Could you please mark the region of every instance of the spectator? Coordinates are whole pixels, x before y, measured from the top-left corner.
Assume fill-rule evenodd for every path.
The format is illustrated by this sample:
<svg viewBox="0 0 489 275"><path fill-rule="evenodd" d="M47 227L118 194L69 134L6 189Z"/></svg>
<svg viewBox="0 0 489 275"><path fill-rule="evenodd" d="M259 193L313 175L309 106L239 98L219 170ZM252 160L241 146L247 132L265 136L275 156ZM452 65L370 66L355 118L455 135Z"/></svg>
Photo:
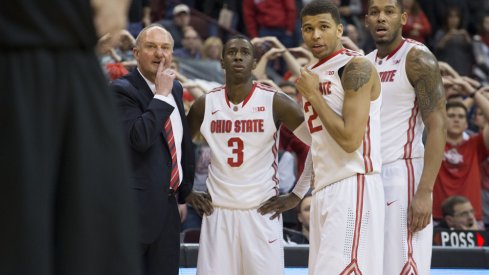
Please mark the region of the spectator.
<svg viewBox="0 0 489 275"><path fill-rule="evenodd" d="M174 7L172 12L173 18L171 21L167 20L160 20L158 23L165 27L169 31L172 36L174 40L174 49L182 48L182 42L184 35L184 30L190 23L190 9L187 5L183 4L179 4Z"/></svg>
<svg viewBox="0 0 489 275"><path fill-rule="evenodd" d="M213 60L220 61L221 57L221 54L223 46L222 40L218 37L212 36L208 38L207 38L204 43L202 53L202 58L207 59Z"/></svg>
<svg viewBox="0 0 489 275"><path fill-rule="evenodd" d="M151 23L151 19L150 17L151 11L148 0L132 0L131 3L128 15L128 24L127 28L133 37L137 37L140 31Z"/></svg>
<svg viewBox="0 0 489 275"><path fill-rule="evenodd" d="M462 21L460 10L456 8L451 8L447 10L444 28L438 31L435 36L435 54L438 59L446 62L452 66L461 76L470 76L472 72L472 67L474 63L473 58L473 53L471 47L471 39L467 31L461 27L461 19Z"/></svg>
<svg viewBox="0 0 489 275"><path fill-rule="evenodd" d="M297 207L297 220L299 221L298 228L299 231L289 229L284 227L284 240L286 244L309 244L309 234L310 212L311 201L312 197L311 192L308 192L301 201Z"/></svg>
<svg viewBox="0 0 489 275"><path fill-rule="evenodd" d="M489 84L489 12L481 20L479 27L479 33L473 37L473 49L475 60L475 64L474 73L479 79L479 80L485 84Z"/></svg>
<svg viewBox="0 0 489 275"><path fill-rule="evenodd" d="M483 218L484 224L489 225L489 158L486 158L481 164L481 177L482 199L482 204ZM481 132L485 127L489 127L488 121L484 116L480 108L476 108L473 123Z"/></svg>
<svg viewBox="0 0 489 275"><path fill-rule="evenodd" d="M362 49L365 43L365 34L356 27L355 25L351 24L347 24L345 28L347 37L350 38L351 42L356 45L356 48L350 47L347 48L364 53L363 49ZM342 41L346 48L347 45L345 45L346 41Z"/></svg>
<svg viewBox="0 0 489 275"><path fill-rule="evenodd" d="M474 213L474 209L470 201L466 197L462 196L455 195L451 196L444 200L441 206L443 215L443 221L439 225L439 227L444 228L455 230L481 230L475 218Z"/></svg>
<svg viewBox="0 0 489 275"><path fill-rule="evenodd" d="M253 75L259 80L268 79L273 77L271 73L276 73L272 70L267 70L267 65L270 61L274 60L279 57L282 57L287 67L290 71L293 76L298 76L300 73L300 66L297 59L293 56L287 48L276 37L270 36L264 37L257 37L251 40L255 48L260 51L261 55L255 68L253 71Z"/></svg>
<svg viewBox="0 0 489 275"><path fill-rule="evenodd" d="M482 220L481 199L481 188L480 163L489 156L488 152L489 144L489 127L487 127L480 133L464 139L464 132L467 128L467 108L462 102L456 101L448 102L446 106L448 120L447 127L447 142L445 146L445 151L444 158L435 183L433 194L433 215L434 219L441 220L443 217L441 210L441 203L448 197L454 195L462 195L466 197L474 204L475 210L475 216L478 220ZM476 104L482 111L486 119L489 118L489 100L486 96L489 89L482 88L474 93L474 99Z"/></svg>
<svg viewBox="0 0 489 275"><path fill-rule="evenodd" d="M303 198L298 206L298 214L297 218L300 223L300 230L305 238L302 240L297 240L293 241L299 244L303 243L308 245L309 241L309 233L310 215L310 211L312 196L310 192L306 194L304 198Z"/></svg>
<svg viewBox="0 0 489 275"><path fill-rule="evenodd" d="M292 38L295 26L296 14L296 9L295 0L263 0L259 1L251 0L243 0L243 16L247 32L251 38L269 36L275 36L286 48L294 46Z"/></svg>
<svg viewBox="0 0 489 275"><path fill-rule="evenodd" d="M226 12L230 17L228 23L227 21L225 27L233 30L237 29L240 18L241 12L241 5L242 5L240 0L202 0L202 12L209 16L217 21L223 16L223 12ZM209 24L209 35L218 35L219 29L216 24Z"/></svg>
<svg viewBox="0 0 489 275"><path fill-rule="evenodd" d="M182 48L176 48L173 54L175 57L182 58L201 59L201 55L202 41L195 29L191 26L187 26L184 30L184 36L182 42Z"/></svg>
<svg viewBox="0 0 489 275"><path fill-rule="evenodd" d="M425 14L421 8L417 0L404 0L403 4L406 11L408 15L407 21L402 30L404 37L413 39L422 43L425 44L432 32L432 28L430 23Z"/></svg>

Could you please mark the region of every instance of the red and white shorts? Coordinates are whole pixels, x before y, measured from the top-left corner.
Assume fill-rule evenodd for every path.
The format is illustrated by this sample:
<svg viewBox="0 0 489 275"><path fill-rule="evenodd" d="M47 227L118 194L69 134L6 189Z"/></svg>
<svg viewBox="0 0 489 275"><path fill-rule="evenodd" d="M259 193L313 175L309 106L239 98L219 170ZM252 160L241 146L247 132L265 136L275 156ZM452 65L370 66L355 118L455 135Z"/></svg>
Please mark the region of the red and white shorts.
<svg viewBox="0 0 489 275"><path fill-rule="evenodd" d="M364 175L359 174L329 185L314 193L311 203L310 226L309 275L340 274L350 274L377 275L382 274L382 256L383 252L384 204L384 193L380 174Z"/></svg>
<svg viewBox="0 0 489 275"><path fill-rule="evenodd" d="M271 214L261 215L256 209L242 210L234 210L215 207L213 213L209 216L204 216L201 230L197 269L197 275L284 275L284 263L282 218L270 220Z"/></svg>
<svg viewBox="0 0 489 275"><path fill-rule="evenodd" d="M417 188L423 168L424 161L422 157L417 159L399 160L386 164L382 166L382 180L384 185L385 201L385 228L384 251L384 274L417 274L424 275L430 274L430 270L432 246L433 226L432 222L424 229L414 234L408 231L407 222L408 207Z"/></svg>

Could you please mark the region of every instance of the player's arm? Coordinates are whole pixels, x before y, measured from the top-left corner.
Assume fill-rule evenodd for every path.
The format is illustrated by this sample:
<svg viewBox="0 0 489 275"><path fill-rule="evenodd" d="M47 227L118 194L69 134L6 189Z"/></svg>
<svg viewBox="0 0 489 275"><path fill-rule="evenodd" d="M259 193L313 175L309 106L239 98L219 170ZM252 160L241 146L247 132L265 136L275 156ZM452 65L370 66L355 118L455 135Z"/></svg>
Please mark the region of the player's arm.
<svg viewBox="0 0 489 275"><path fill-rule="evenodd" d="M292 99L285 94L278 92L280 93L275 93L273 101L273 108L274 120L277 124L282 123L297 137L303 142L309 146L311 142L311 137L309 132L307 129L303 113L299 105Z"/></svg>
<svg viewBox="0 0 489 275"><path fill-rule="evenodd" d="M298 104L286 95L282 93L276 93L274 97L273 104L274 121L278 124L282 123L300 139L305 143L309 145L311 141L311 137L305 125L303 113ZM306 160L306 166L302 175L295 187L293 192L279 196L274 196L261 205L257 211L263 215L269 213L273 213L270 219L278 218L281 213L297 206L309 188L312 168L312 162L308 163ZM310 153L308 153L308 157L310 160Z"/></svg>
<svg viewBox="0 0 489 275"><path fill-rule="evenodd" d="M192 105L187 115L187 118L192 139L194 139L200 131L200 128L204 118L205 108L205 95L199 97Z"/></svg>
<svg viewBox="0 0 489 275"><path fill-rule="evenodd" d="M436 58L428 49L424 47L416 46L408 52L406 63L406 69L408 78L415 90L417 103L426 129L427 136L425 144L424 161L424 166L418 187L411 204L409 207L408 218L408 223L413 233L422 229L431 221L432 205L432 193L434 184L442 161L446 139L446 112L444 91L441 76Z"/></svg>
<svg viewBox="0 0 489 275"><path fill-rule="evenodd" d="M377 72L372 63L363 57L356 57L349 62L345 67L341 78L341 82L345 93L342 112L342 116L340 116L331 109L323 98L319 90L319 79L317 75L307 69L303 69L301 76L297 83L297 87L299 91L311 104L322 123L334 140L348 153L354 152L361 145L368 120L370 107L371 98L375 99L380 93L380 86Z"/></svg>
<svg viewBox="0 0 489 275"><path fill-rule="evenodd" d="M187 120L189 124L190 132L192 139L199 133L202 122L204 118L205 108L205 95L197 99L191 107L187 116ZM191 204L197 212L201 215L204 213L209 216L213 211L212 200L209 194L201 192L192 191L185 199L186 203Z"/></svg>

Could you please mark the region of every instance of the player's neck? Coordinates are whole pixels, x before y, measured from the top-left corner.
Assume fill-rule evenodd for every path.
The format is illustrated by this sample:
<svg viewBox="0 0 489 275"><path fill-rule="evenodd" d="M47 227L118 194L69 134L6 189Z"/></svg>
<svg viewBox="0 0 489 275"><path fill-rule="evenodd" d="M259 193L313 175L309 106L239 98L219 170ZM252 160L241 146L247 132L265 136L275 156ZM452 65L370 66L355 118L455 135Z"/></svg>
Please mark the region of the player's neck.
<svg viewBox="0 0 489 275"><path fill-rule="evenodd" d="M246 81L248 82L236 83L226 83L226 90L227 96L230 102L234 104L237 104L242 102L248 95L251 91L253 87L253 83L250 81Z"/></svg>
<svg viewBox="0 0 489 275"><path fill-rule="evenodd" d="M383 58L389 55L390 54L399 47L399 46L403 41L403 40L402 36L400 36L398 37L390 43L382 44L378 44L376 45L378 52L377 50L377 55L379 58Z"/></svg>

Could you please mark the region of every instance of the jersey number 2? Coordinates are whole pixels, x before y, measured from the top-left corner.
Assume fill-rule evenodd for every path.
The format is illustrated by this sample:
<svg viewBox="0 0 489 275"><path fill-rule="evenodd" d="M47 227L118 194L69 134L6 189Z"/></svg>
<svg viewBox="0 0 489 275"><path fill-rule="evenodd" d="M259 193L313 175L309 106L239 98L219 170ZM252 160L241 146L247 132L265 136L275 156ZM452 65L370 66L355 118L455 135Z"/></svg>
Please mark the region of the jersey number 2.
<svg viewBox="0 0 489 275"><path fill-rule="evenodd" d="M243 142L240 138L236 137L235 137L228 139L228 147L229 147L233 148L232 152L235 156L235 157L227 159L227 163L232 167L239 167L243 162L243 151L244 147Z"/></svg>
<svg viewBox="0 0 489 275"><path fill-rule="evenodd" d="M309 117L307 122L311 134L318 131L322 130L322 125L314 126L313 127L313 122L318 116L318 115L312 106L311 103L307 101L304 105L304 109L307 114L311 108L312 113Z"/></svg>

